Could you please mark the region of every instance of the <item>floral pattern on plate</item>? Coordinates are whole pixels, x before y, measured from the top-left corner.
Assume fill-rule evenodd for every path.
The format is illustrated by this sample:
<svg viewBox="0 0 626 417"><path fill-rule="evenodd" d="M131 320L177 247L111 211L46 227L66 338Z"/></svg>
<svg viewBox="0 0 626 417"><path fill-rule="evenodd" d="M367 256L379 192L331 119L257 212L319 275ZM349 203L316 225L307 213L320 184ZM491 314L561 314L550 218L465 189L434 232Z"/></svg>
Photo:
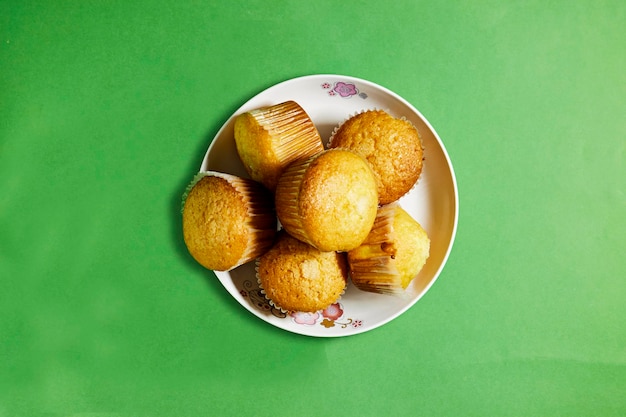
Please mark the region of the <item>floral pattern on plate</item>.
<svg viewBox="0 0 626 417"><path fill-rule="evenodd" d="M242 283L244 288L240 290L240 294L245 298L248 298L249 302L256 308L262 311L271 313L273 315L278 318L283 318L287 317L287 314L269 303L269 302L265 296L262 292L262 290L253 284L252 281L246 280Z"/></svg>
<svg viewBox="0 0 626 417"><path fill-rule="evenodd" d="M286 313L272 305L263 294L261 289L250 280L246 280L242 283L244 288L240 290L240 294L245 298L256 308L264 312L268 312L280 319L289 318L296 324L304 326L314 326L319 325L329 329L338 326L341 328L360 328L363 324L362 320L344 317L344 308L342 304L338 302L331 305L325 309L315 312L303 312L295 311Z"/></svg>
<svg viewBox="0 0 626 417"><path fill-rule="evenodd" d="M344 98L350 98L354 96L358 96L363 99L365 99L369 96L364 92L359 92L355 84L347 82L339 81L333 84L326 82L321 84L322 89L326 90L329 96L338 96Z"/></svg>

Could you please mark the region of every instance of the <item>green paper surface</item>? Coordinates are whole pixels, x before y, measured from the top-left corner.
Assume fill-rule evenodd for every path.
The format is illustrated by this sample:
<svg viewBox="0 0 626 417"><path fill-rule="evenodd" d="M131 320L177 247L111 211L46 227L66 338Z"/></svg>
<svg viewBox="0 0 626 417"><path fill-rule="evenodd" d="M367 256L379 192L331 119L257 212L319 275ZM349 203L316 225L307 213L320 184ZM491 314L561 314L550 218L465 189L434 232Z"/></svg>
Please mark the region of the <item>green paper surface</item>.
<svg viewBox="0 0 626 417"><path fill-rule="evenodd" d="M433 416L626 416L626 90L626 3L618 1L466 1L444 2L406 1L242 1L238 2L92 1L36 2L8 0L0 12L0 416ZM459 223L455 244L444 270L430 291L405 314L378 329L348 338L322 339L292 334L266 324L240 306L210 272L193 262L181 240L180 200L218 129L242 103L271 85L297 76L320 73L343 74L366 79L389 88L413 104L437 130L453 162L459 189Z"/></svg>

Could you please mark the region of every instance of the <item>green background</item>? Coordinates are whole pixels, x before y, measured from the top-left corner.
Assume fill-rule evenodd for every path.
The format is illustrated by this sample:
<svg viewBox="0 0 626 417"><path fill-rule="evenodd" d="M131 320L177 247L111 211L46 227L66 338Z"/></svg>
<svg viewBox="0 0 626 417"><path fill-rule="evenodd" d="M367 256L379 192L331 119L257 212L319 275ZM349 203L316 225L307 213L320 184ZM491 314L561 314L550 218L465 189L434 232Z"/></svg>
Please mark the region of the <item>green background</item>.
<svg viewBox="0 0 626 417"><path fill-rule="evenodd" d="M78 1L38 2L13 0L0 3L0 416L384 416L626 416L626 60L626 3L619 1L314 1ZM266 324L242 308L212 275L192 261L181 240L179 199L214 135L235 109L263 89L293 77L317 73L335 73L367 79L393 90L417 107L436 129L447 148L456 171L460 200L459 230L449 261L431 291L406 313L383 327L348 338L320 339L292 334Z"/></svg>

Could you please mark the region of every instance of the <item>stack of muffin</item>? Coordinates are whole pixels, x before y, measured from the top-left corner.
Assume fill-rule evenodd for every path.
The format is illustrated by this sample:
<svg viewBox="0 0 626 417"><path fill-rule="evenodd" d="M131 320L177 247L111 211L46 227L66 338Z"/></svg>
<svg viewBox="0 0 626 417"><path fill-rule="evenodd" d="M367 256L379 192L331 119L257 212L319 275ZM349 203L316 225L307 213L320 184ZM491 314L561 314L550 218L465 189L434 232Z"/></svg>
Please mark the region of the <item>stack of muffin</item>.
<svg viewBox="0 0 626 417"><path fill-rule="evenodd" d="M326 148L313 122L300 105L292 101L244 112L235 118L234 137L238 153L250 179L213 171L199 173L188 187L183 198L183 234L189 253L207 269L227 271L256 259L259 285L270 302L284 311L318 311L336 302L345 291L348 279L360 290L386 294L401 295L423 267L429 254L430 241L424 229L396 202L417 183L422 170L423 146L417 129L407 120L394 117L382 110L368 110L350 117L334 130Z"/></svg>

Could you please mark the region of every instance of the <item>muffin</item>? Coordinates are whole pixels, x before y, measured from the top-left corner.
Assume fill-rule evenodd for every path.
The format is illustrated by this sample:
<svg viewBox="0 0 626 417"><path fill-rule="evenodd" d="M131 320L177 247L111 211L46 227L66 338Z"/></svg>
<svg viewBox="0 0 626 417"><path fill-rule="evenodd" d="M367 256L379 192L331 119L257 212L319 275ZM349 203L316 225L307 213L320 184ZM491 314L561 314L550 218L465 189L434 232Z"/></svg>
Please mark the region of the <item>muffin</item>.
<svg viewBox="0 0 626 417"><path fill-rule="evenodd" d="M365 291L389 294L402 294L423 267L429 255L430 241L425 231L418 222L397 204L390 204L379 209L373 228L365 241L362 245L348 253L348 260L352 282L358 288Z"/></svg>
<svg viewBox="0 0 626 417"><path fill-rule="evenodd" d="M349 149L364 157L370 164L376 177L380 204L384 205L395 201L410 191L417 182L422 170L423 160L423 145L417 129L407 120L396 118L381 110L368 110L351 117L339 126L330 139L329 147Z"/></svg>
<svg viewBox="0 0 626 417"><path fill-rule="evenodd" d="M251 178L263 184L273 192L279 177L287 165L296 159L305 158L320 152L324 149L322 140L314 124L302 107L292 100L283 103L267 107L257 109L241 114L235 118L234 135L238 154Z"/></svg>
<svg viewBox="0 0 626 417"><path fill-rule="evenodd" d="M278 227L273 202L273 196L261 184L235 176L211 171L197 174L183 197L183 207L182 211L184 240L189 252L195 260L208 269L220 271L227 271L254 259L261 255L271 247Z"/></svg>
<svg viewBox="0 0 626 417"><path fill-rule="evenodd" d="M292 311L313 312L323 309L336 302L342 295L346 287L348 272L347 262L344 253L330 252L323 252L289 235L284 231L280 231L275 245L258 260L257 271L259 284L267 298L275 306L285 311Z"/></svg>
<svg viewBox="0 0 626 417"><path fill-rule="evenodd" d="M358 247L368 235L376 216L378 201L376 181L369 165L362 157L351 151L340 149L330 149L303 160L296 161L285 170L278 183L275 195L276 210L280 223L290 234L322 251L346 251Z"/></svg>

